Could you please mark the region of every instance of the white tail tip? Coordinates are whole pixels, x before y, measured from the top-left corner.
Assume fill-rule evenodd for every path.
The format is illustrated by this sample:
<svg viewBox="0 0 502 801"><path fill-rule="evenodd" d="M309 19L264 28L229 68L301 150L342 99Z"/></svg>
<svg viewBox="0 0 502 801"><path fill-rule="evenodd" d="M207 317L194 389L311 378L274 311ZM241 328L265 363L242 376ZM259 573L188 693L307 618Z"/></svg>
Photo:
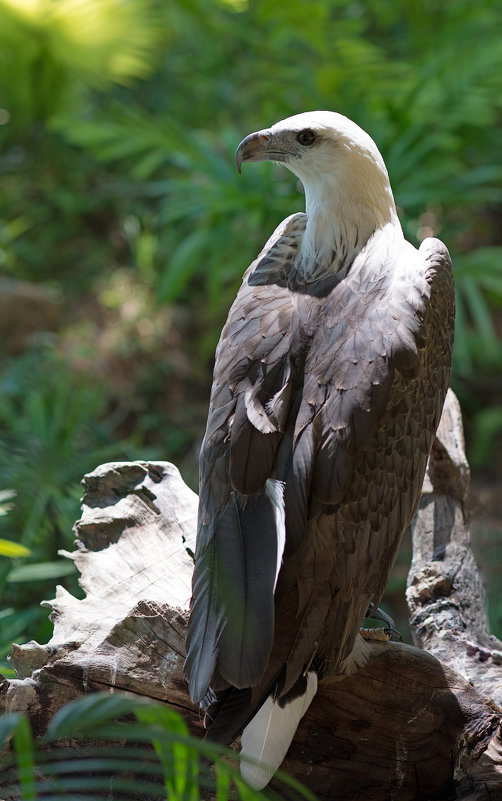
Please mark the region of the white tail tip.
<svg viewBox="0 0 502 801"><path fill-rule="evenodd" d="M307 685L305 693L282 707L270 696L260 708L254 717L246 727L241 737L241 760L240 771L243 778L253 789L260 790L266 786L284 759L301 720L317 691L317 674L312 671L307 674Z"/></svg>

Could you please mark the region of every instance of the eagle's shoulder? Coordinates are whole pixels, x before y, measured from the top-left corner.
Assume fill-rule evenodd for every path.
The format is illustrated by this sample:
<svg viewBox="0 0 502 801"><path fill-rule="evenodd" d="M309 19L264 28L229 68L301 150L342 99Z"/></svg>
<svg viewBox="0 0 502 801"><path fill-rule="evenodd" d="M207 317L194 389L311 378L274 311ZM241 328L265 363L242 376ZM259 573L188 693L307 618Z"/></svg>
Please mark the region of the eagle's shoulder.
<svg viewBox="0 0 502 801"><path fill-rule="evenodd" d="M289 351L290 341L290 324L294 303L286 282L287 272L296 254L305 226L305 214L298 213L287 218L278 226L259 255L250 266L244 275L242 284L230 309L217 346L214 373L213 394L221 385L227 385L233 394L239 394L258 381L265 365L269 375L273 365L283 361Z"/></svg>
<svg viewBox="0 0 502 801"><path fill-rule="evenodd" d="M442 241L434 237L426 237L420 245L419 253L428 268L428 276L431 281L439 272L451 273L452 269L452 265L450 255L447 247Z"/></svg>
<svg viewBox="0 0 502 801"><path fill-rule="evenodd" d="M279 224L256 259L251 264L244 274L242 284L231 307L220 337L216 353L215 381L220 371L226 374L226 367L233 362L238 353L243 357L250 359L262 359L264 355L258 345L262 345L266 348L273 345L272 339L262 343L265 335L277 338L285 332L285 321L280 309L291 309L291 300L285 279L289 268L295 257L305 228L306 216L303 212L289 216Z"/></svg>
<svg viewBox="0 0 502 801"><path fill-rule="evenodd" d="M423 240L418 251L423 267L425 279L430 289L429 302L432 313L437 317L443 317L442 324L443 329L449 326L453 330L453 321L455 309L455 295L453 270L450 255L446 245L437 238L430 237Z"/></svg>
<svg viewBox="0 0 502 801"><path fill-rule="evenodd" d="M287 277L295 260L302 237L305 230L307 215L299 212L288 217L280 223L258 256L249 267L244 276L244 283L253 286L275 284L283 286L287 286Z"/></svg>
<svg viewBox="0 0 502 801"><path fill-rule="evenodd" d="M421 244L418 250L406 242L395 276L391 299L392 316L398 320L393 333L392 353L395 357L396 367L405 366L402 360L409 361L409 354L440 348L444 350L445 360L450 361L453 337L455 306L455 295L452 265L448 250L442 242L435 238L426 238Z"/></svg>

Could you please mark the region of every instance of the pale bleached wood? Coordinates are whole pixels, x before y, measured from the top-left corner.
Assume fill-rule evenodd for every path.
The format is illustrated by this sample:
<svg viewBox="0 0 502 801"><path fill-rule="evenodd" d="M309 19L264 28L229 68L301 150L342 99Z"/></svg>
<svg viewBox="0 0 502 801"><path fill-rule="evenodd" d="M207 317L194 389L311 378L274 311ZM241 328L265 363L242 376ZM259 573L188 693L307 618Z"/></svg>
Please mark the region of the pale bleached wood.
<svg viewBox="0 0 502 801"><path fill-rule="evenodd" d="M412 526L413 556L407 584L407 598L410 614L410 624L415 644L425 649L473 683L479 691L488 695L498 704L502 705L502 642L489 633L482 585L470 542L467 502L469 487L469 469L465 453L460 408L457 400L450 389L438 430L424 484L419 511Z"/></svg>
<svg viewBox="0 0 502 801"><path fill-rule="evenodd" d="M27 711L37 733L42 733L55 713L64 703L92 690L116 688L186 706L186 710L194 713L195 726L200 727L198 713L187 698L185 684L180 677L180 655L184 650L184 626L190 598L196 525L197 497L184 483L176 467L168 463L133 462L104 464L85 477L81 519L75 525L75 552L65 555L73 559L80 573L80 584L86 595L80 601L58 586L55 600L44 602L51 610L54 633L47 646L33 642L14 647L10 658L18 678L4 683L0 703L6 711ZM36 682L31 678L36 670Z"/></svg>
<svg viewBox="0 0 502 801"><path fill-rule="evenodd" d="M327 801L448 801L455 798L474 801L502 799L502 712L494 703L500 680L496 643L487 632L477 569L470 550L463 507L469 471L463 453L459 411L449 395L414 531L414 560L410 574L408 597L415 636L443 660L408 645L373 642L367 667L353 676L325 681L299 729L282 768ZM77 565L86 597L80 601L59 589L51 607L55 635L45 647L36 643L14 648L12 659L19 677L2 683L0 701L2 709L27 711L36 732L43 732L55 712L68 700L96 690L124 690L163 701L182 712L192 732L201 735L200 715L189 699L182 674L185 630L192 568L197 498L183 483L176 468L166 463L139 462L104 465L85 478L82 519L76 524L76 551L70 555ZM288 797L287 791L273 780L280 795ZM491 654L480 662L481 647Z"/></svg>

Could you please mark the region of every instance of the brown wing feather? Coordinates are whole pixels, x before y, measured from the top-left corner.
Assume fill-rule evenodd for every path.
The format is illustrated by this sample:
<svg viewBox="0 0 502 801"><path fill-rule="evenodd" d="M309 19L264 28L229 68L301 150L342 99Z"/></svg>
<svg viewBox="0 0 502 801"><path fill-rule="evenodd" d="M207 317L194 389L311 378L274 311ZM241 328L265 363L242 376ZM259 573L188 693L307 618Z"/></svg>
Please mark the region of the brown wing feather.
<svg viewBox="0 0 502 801"><path fill-rule="evenodd" d="M290 377L287 330L292 304L289 291L283 288L280 294L270 293L270 286L251 286L247 278L261 265L263 275L277 272L279 254L289 253L304 225L305 215L294 215L282 223L244 277L243 285L231 309L217 349L207 428L201 451L200 466L199 520L185 670L193 699L202 700L210 685L232 684L238 688L256 684L264 673L273 642L274 588L279 547L273 506L263 493L266 480L272 473L290 403L288 384ZM278 325L286 325L286 337L279 334Z"/></svg>

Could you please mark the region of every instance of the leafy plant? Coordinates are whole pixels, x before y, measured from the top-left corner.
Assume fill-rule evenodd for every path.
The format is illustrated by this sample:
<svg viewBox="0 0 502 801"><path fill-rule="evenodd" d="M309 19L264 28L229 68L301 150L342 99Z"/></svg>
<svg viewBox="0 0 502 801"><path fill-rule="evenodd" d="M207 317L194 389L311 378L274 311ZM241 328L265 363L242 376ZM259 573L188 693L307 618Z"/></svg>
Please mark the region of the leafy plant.
<svg viewBox="0 0 502 801"><path fill-rule="evenodd" d="M131 0L126 3L116 0L26 0L22 3L15 0L0 0L0 82L3 97L17 131L34 122L45 124L60 110L76 99L79 89L94 86L104 87L115 81L125 82L147 75L155 62L156 50L160 42L158 22L153 5L146 0Z"/></svg>
<svg viewBox="0 0 502 801"><path fill-rule="evenodd" d="M456 360L457 369L461 374L475 376L476 368L481 368L485 371L496 372L500 366L500 340L495 327L492 310L494 300L502 304L502 247L487 247L456 255L455 261L455 273L457 292L456 327L457 331Z"/></svg>
<svg viewBox="0 0 502 801"><path fill-rule="evenodd" d="M11 497L9 513L0 518L0 531L8 542L11 556L25 556L23 566L5 559L0 562L0 595L7 610L12 607L24 610L32 604L38 604L45 593L54 593L54 580L68 577L71 587L76 591L76 573L72 562L57 558L58 548L72 545L72 527L79 514L80 482L83 474L111 456L120 456L122 451L119 445L112 443L105 423L96 422L106 414L106 393L96 382L91 386L85 375L81 375L68 365L54 349L49 346L29 351L22 357L12 361L0 376L0 472L8 486L16 487L16 493ZM47 630L47 613L37 607L32 616L22 613L7 620L1 628L0 658L4 658L14 637L43 638Z"/></svg>
<svg viewBox="0 0 502 801"><path fill-rule="evenodd" d="M104 233L108 225L112 231L115 219L107 189L99 170L82 154L76 159L74 150L48 131L48 124L60 113L80 108L93 87L107 92L115 84L129 85L151 73L169 32L161 25L154 0L0 0L0 133L2 140L0 171L3 187L0 203L0 267L17 278L58 280L75 293L110 260L115 246Z"/></svg>
<svg viewBox="0 0 502 801"><path fill-rule="evenodd" d="M194 295L206 327L211 326L210 350L214 347L215 329L220 326L222 310L229 304L244 263L252 259L263 244L264 233L270 226L270 219L278 221L291 210L291 179L282 171L271 172L265 165L240 177L233 164L233 151L239 136L232 128L220 132L221 143L217 148L206 133L184 129L168 114L154 119L137 108L115 104L107 112L107 121L84 121L74 130L70 131L68 119L59 121L59 131L99 159L109 163L131 161L131 172L139 182L137 189L147 199L158 198L156 218L149 223L155 227L150 236L148 272L143 269L144 279L154 286L158 303L191 302L190 292ZM127 222L134 252L144 254L145 219L133 226L130 217ZM170 170L170 178L153 180L162 168ZM133 133L125 137L126 130Z"/></svg>
<svg viewBox="0 0 502 801"><path fill-rule="evenodd" d="M56 554L57 548L70 542L70 532L78 510L79 485L82 475L118 448L106 444L103 428L95 423L104 414L106 399L103 389L96 385L90 386L85 376L77 373L50 346L26 352L23 358L13 361L0 377L0 430L2 434L0 449L0 469L7 484L17 488L11 513L0 521L3 531L15 532L17 540L36 553Z"/></svg>
<svg viewBox="0 0 502 801"><path fill-rule="evenodd" d="M170 708L144 699L114 694L98 693L69 703L59 711L52 721L46 734L40 741L41 749L33 740L26 716L16 713L0 717L0 743L5 743L12 737L15 756L3 769L2 789L5 794L14 793L24 801L41 796L55 800L73 795L93 801L107 793L108 798L119 798L128 801L143 796L171 801L198 801L211 788L218 801L227 800L233 787L241 801L259 801L266 796L246 786L235 764L235 754L189 735L187 726L181 717ZM314 796L292 779L281 775L281 780L296 792L294 796L315 801ZM72 746L63 745L70 738ZM277 796L267 793L268 798Z"/></svg>
<svg viewBox="0 0 502 801"><path fill-rule="evenodd" d="M0 538L0 556L9 557L11 558L29 556L30 552L28 548L13 541ZM0 517L5 516L12 507L12 500L16 494L13 490L4 490L0 492Z"/></svg>

